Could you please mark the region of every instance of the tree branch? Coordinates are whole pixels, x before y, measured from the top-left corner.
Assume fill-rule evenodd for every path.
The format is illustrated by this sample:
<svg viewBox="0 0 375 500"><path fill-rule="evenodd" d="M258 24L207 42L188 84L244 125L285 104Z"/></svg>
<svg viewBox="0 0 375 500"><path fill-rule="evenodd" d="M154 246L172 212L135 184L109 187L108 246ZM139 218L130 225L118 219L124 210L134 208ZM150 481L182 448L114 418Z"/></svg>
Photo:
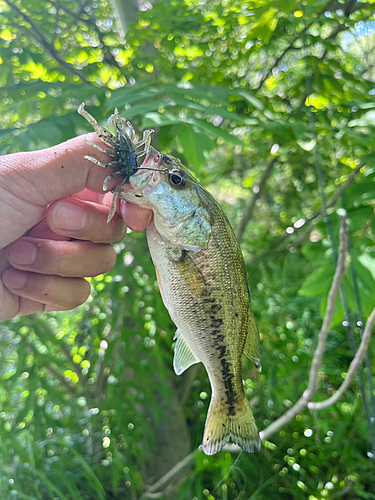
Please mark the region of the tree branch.
<svg viewBox="0 0 375 500"><path fill-rule="evenodd" d="M340 198L341 194L350 186L359 172L367 163L362 163L350 174L347 180L343 183L341 185L327 203L327 208L330 208L335 205ZM273 239L269 246L257 253L249 263L250 267L258 260L266 255L270 250L275 251L285 240L290 238L290 233L285 233L285 234ZM324 209L320 209L307 216L306 221L298 230L306 229L309 223L316 222L326 215ZM310 234L310 229L299 236L298 240L293 242L293 246L300 243Z"/></svg>
<svg viewBox="0 0 375 500"><path fill-rule="evenodd" d="M123 39L128 31L129 24L136 22L138 17L138 5L136 0L112 0L113 9L117 19L120 26L120 34Z"/></svg>
<svg viewBox="0 0 375 500"><path fill-rule="evenodd" d="M239 243L242 241L243 235L252 217L253 210L258 199L274 166L277 161L277 157L274 157L269 163L264 171L260 181L258 185L258 190L253 192L254 193L247 207L244 215L237 232L237 239Z"/></svg>
<svg viewBox="0 0 375 500"><path fill-rule="evenodd" d="M300 33L296 34L296 37L293 41L282 53L275 61L272 66L267 73L263 78L255 90L257 92L261 89L266 81L270 76L273 71L279 64L286 54L291 50L296 49L294 45L295 45L296 41L300 39L301 35L304 35L307 30L316 22L319 16L323 14L327 10L327 6L322 10L318 13L318 17L313 20L311 23L307 24ZM345 14L347 18L354 12L363 8L363 4L359 4L360 9L354 9L358 4L355 0L351 0L348 4L345 10ZM345 30L349 28L344 24L337 26L335 30L328 36L326 40L334 40L340 32ZM372 15L371 13L369 17Z"/></svg>
<svg viewBox="0 0 375 500"><path fill-rule="evenodd" d="M191 461L200 451L199 447L179 462L169 471L152 485L148 487L144 497L149 498L158 498L164 495L164 491L162 489L166 487L170 482L184 467L188 466Z"/></svg>
<svg viewBox="0 0 375 500"><path fill-rule="evenodd" d="M76 388L73 384L70 384L60 372L47 363L44 366L51 374L53 376L60 381L61 385L63 385L68 391L74 395L78 394L77 393Z"/></svg>
<svg viewBox="0 0 375 500"><path fill-rule="evenodd" d="M311 410L319 410L328 407L337 402L347 389L351 382L357 370L358 370L362 363L370 341L372 328L375 320L375 307L367 320L360 346L355 355L355 356L350 364L347 376L344 381L334 395L321 402L309 402L307 407Z"/></svg>
<svg viewBox="0 0 375 500"><path fill-rule="evenodd" d="M317 346L314 354L309 376L308 386L300 398L293 407L286 412L262 431L259 433L262 440L266 439L288 423L306 407L318 388L318 373L326 347L326 343L334 311L337 295L339 291L340 285L346 269L345 263L346 255L348 226L345 218L341 218L340 239L339 253L337 265L330 291L328 295L327 306L321 329L319 333Z"/></svg>
<svg viewBox="0 0 375 500"><path fill-rule="evenodd" d="M282 53L275 61L272 66L267 73L263 78L256 89L254 90L257 92L261 89L266 81L270 76L273 71L279 64L284 57L290 50L295 49L294 45L301 35L304 35L308 28L310 28L313 23L317 21L316 20L315 18L311 23L306 25L300 33L296 34L296 37L292 42Z"/></svg>
<svg viewBox="0 0 375 500"><path fill-rule="evenodd" d="M98 28L95 22L95 17L91 14L85 13L85 15L89 16L89 19L85 19L61 5L60 8L63 11L73 19L78 22L82 22L95 31L103 50L103 54L105 59L108 64L115 67L119 70L122 70L115 58L105 43L103 38L103 34L101 32Z"/></svg>
<svg viewBox="0 0 375 500"><path fill-rule="evenodd" d="M88 81L84 75L72 65L61 58L58 52L53 45L50 44L38 27L28 15L21 11L19 7L15 5L9 0L4 0L7 5L15 12L26 22L30 25L32 29L28 29L23 27L3 12L0 14L5 17L16 27L22 31L27 32L27 36L32 38L44 48L48 52L51 57L55 59L58 63L68 71L73 74L77 76L82 80L89 85L92 85L92 83Z"/></svg>
<svg viewBox="0 0 375 500"><path fill-rule="evenodd" d="M52 46L55 42L58 29L59 21L60 2L60 0L56 0L56 7L55 5L56 10L56 14L53 31L52 32Z"/></svg>

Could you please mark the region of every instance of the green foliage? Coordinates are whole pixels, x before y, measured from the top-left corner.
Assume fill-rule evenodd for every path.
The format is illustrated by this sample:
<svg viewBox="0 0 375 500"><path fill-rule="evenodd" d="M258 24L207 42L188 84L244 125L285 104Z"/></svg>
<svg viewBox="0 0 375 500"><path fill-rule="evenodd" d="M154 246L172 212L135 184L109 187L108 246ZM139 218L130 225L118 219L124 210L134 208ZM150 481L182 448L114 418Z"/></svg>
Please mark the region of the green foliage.
<svg viewBox="0 0 375 500"><path fill-rule="evenodd" d="M244 363L244 383L260 430L286 411L303 393L334 270L334 262L316 171L316 154L322 167L328 201L361 164L358 175L330 209L335 244L338 238L338 208L345 208L350 223L351 257L365 320L374 305L375 283L374 161L375 146L373 49L375 45L372 2L286 1L230 1L162 0L138 13L138 21L131 25L123 42L109 0L80 2L74 0L0 2L0 154L32 150L52 145L92 129L76 111L81 101L103 125L116 106L139 129L155 128L155 147L175 155L192 168L220 202L235 228L239 227L269 162L276 160L242 236L242 247L248 270L253 306L262 337L263 373L257 376L250 364ZM200 444L211 391L205 371L191 369L178 379L172 371L172 343L174 327L162 303L144 237L131 233L118 248L118 263L110 274L91 279L92 293L89 301L75 311L15 319L0 327L0 495L4 499L80 500L141 498L149 486ZM305 411L266 443L258 455L222 453L210 458L198 452L177 479L177 484L160 498L234 499L375 498L374 469L359 383L355 380L343 398L332 407L313 415ZM352 356L339 300L319 378L318 400L331 396L345 377ZM343 283L354 325L357 319L352 273L349 267ZM317 134L311 128L309 105Z"/></svg>

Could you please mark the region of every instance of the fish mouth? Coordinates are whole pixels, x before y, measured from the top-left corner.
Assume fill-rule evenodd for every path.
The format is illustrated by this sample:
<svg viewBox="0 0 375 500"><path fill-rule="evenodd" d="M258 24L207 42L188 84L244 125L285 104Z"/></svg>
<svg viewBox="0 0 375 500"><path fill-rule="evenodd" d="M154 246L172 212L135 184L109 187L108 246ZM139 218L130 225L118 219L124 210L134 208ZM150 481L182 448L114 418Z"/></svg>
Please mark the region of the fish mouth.
<svg viewBox="0 0 375 500"><path fill-rule="evenodd" d="M126 200L142 206L146 206L148 197L158 186L162 182L163 174L169 173L169 170L160 168L163 162L163 155L156 150L152 146L148 146L145 159L136 172L129 179L129 183L124 185L119 194L119 197Z"/></svg>
<svg viewBox="0 0 375 500"><path fill-rule="evenodd" d="M145 158L142 164L139 168L139 170L146 169L148 168L159 169L160 165L161 164L163 160L163 156L155 149L151 146L148 146Z"/></svg>

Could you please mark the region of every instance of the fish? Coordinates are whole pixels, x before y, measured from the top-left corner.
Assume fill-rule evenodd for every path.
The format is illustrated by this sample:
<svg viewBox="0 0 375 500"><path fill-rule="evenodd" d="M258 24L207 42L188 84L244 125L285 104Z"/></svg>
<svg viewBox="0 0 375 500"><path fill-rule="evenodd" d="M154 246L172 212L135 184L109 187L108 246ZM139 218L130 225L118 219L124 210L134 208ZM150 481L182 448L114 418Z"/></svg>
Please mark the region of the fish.
<svg viewBox="0 0 375 500"><path fill-rule="evenodd" d="M261 442L253 414L244 392L241 368L242 354L246 355L260 372L261 367L259 333L251 306L244 260L240 248L228 219L215 199L176 157L160 153L148 145L145 159L136 172L129 177L129 184L124 185L119 192L119 198L153 211L153 218L147 229L147 239L163 301L176 327L173 367L178 376L192 365L199 362L203 363L208 375L212 390L211 400L205 425L202 448L206 455L213 455L220 451L230 439L248 453L261 448Z"/></svg>
<svg viewBox="0 0 375 500"><path fill-rule="evenodd" d="M122 182L112 190L114 195L108 218L108 223L115 213L117 197L153 211L153 217L147 229L147 239L163 301L177 329L173 365L177 376L194 364L202 362L207 372L212 390L211 399L204 431L202 449L209 456L220 451L230 439L244 450L250 452L261 449L261 442L253 414L243 388L241 360L243 353L251 360L257 369L261 370L261 357L259 333L251 306L245 266L240 248L228 219L215 199L177 158L159 152L151 146L151 135L154 130L145 130L142 141L136 142L134 130L130 122L120 116L117 109L110 119L115 126L115 135L100 125L84 108L84 103L77 110L94 128L98 136L109 148L101 147L90 141L85 142L115 159L106 165L90 155L84 157L103 168L115 167L119 170L105 179L103 189L107 189L109 180L122 175ZM140 166L137 159L144 154L147 155ZM144 146L144 151L136 153L139 146Z"/></svg>

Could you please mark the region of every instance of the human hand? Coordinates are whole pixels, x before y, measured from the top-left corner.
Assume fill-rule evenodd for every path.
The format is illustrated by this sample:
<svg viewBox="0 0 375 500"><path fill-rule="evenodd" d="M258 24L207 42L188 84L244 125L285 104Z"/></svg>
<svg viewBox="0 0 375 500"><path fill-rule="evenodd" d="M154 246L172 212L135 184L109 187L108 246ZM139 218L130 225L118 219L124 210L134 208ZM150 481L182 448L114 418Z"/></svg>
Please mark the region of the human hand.
<svg viewBox="0 0 375 500"><path fill-rule="evenodd" d="M150 223L151 212L121 201L117 211L122 215L116 214L108 225L106 221L113 196L109 193L103 194L102 186L105 178L111 172L83 159L86 154L93 155L92 149L84 141L88 139L101 145L95 133L81 136L49 149L0 157L0 322L15 316L45 311L72 309L85 301L90 293L90 285L83 277L94 276L109 271L115 264L116 255L110 244L121 241L127 232L122 219L132 230L141 231ZM105 154L95 150L95 156L104 163L110 160ZM109 183L109 190L113 188L119 181Z"/></svg>

